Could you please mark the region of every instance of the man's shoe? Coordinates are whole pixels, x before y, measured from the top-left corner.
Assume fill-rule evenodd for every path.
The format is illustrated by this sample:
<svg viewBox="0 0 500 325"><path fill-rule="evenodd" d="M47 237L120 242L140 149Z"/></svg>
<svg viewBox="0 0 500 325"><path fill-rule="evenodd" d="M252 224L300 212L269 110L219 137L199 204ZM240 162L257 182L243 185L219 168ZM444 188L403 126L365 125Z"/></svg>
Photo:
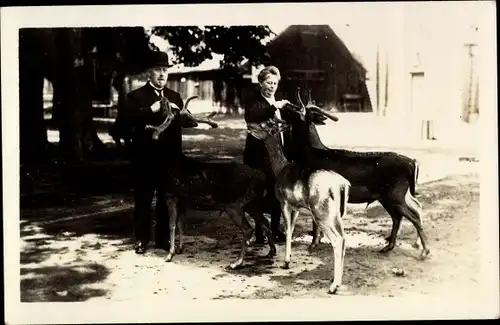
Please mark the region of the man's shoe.
<svg viewBox="0 0 500 325"><path fill-rule="evenodd" d="M139 241L137 241L135 245L135 253L137 254L141 254L141 255L145 253L146 251L146 246L143 242Z"/></svg>

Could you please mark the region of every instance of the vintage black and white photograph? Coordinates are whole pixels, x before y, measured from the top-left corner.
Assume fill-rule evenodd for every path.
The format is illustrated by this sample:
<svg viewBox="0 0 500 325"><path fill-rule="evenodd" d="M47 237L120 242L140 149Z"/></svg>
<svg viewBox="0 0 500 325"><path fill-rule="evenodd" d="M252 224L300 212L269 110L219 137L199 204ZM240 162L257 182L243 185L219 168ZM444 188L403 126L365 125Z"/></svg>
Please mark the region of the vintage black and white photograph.
<svg viewBox="0 0 500 325"><path fill-rule="evenodd" d="M456 2L220 4L2 8L2 136L6 320L8 324L186 321L233 321L482 318L498 317L498 233L496 51L494 2Z"/></svg>

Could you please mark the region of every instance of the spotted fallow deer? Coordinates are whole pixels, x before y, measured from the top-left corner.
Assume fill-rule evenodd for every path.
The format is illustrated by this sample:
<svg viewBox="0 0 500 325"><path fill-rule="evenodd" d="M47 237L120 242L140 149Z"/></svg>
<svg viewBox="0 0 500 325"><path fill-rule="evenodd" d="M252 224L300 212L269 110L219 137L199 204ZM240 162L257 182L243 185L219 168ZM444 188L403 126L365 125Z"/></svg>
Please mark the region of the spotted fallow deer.
<svg viewBox="0 0 500 325"><path fill-rule="evenodd" d="M345 214L349 193L350 183L344 177L330 170L318 169L313 169L292 163L285 158L281 145L273 135L286 129L285 125L279 125L276 119L268 123L256 124L248 124L249 132L254 136L264 142L270 157L273 170L276 176L275 191L276 197L280 202L285 222L286 236L285 260L282 268L289 269L291 257L291 242L296 220L301 210L309 211L312 215L314 221L329 239L333 249L333 279L328 291L332 294L336 293L342 283L343 268L345 251L345 234L342 219Z"/></svg>

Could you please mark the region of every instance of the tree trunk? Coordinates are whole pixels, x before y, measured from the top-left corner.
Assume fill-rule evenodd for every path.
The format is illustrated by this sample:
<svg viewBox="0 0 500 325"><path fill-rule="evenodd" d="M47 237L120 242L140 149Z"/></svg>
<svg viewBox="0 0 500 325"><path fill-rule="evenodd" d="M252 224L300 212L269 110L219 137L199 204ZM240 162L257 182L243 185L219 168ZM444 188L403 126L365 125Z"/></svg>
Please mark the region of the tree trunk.
<svg viewBox="0 0 500 325"><path fill-rule="evenodd" d="M28 163L36 163L41 161L46 150L48 141L44 117L43 104L43 87L44 79L42 67L43 63L40 56L40 49L37 36L32 30L26 29L20 32L19 47L19 65L20 127L20 160L21 164Z"/></svg>
<svg viewBox="0 0 500 325"><path fill-rule="evenodd" d="M130 90L129 79L123 71L118 70L112 82L113 86L119 94L117 106L117 114L115 118L115 121L111 127L108 132L112 137L118 149L121 150L121 146L122 124L123 113L121 110L123 106L126 99L126 96ZM124 141L127 143L127 140Z"/></svg>
<svg viewBox="0 0 500 325"><path fill-rule="evenodd" d="M92 101L92 68L90 59L86 54L81 42L82 34L82 29L60 28L55 31L57 35L59 55L57 81L54 85L54 88L59 87L55 91L59 92L60 106L60 111L59 115L60 121L59 127L60 149L64 163L77 164L90 161L91 153L95 145L99 146L102 145L93 126Z"/></svg>
<svg viewBox="0 0 500 325"><path fill-rule="evenodd" d="M51 81L52 82L53 88L52 112L52 117L53 125L58 129L59 129L62 122L60 117L61 113L61 102L60 93L61 93L59 85L57 85L57 80L55 83L53 77Z"/></svg>
<svg viewBox="0 0 500 325"><path fill-rule="evenodd" d="M63 28L54 29L24 29L20 31L19 55L20 121L20 145L21 163L33 163L42 162L48 147L47 129L44 118L43 101L43 84L45 76L52 83L54 92L53 103L53 120L58 127L60 134L59 148L66 162L76 162L89 158L92 148L105 147L97 136L92 119L92 100L91 93L92 71L88 61L75 60L83 58L85 53L80 45L81 31L77 29Z"/></svg>
<svg viewBox="0 0 500 325"><path fill-rule="evenodd" d="M126 98L127 93L130 91L128 83L126 76L123 72L117 71L117 73L113 79L112 85L118 93L118 102L117 106L118 110L119 111L122 106L122 105Z"/></svg>

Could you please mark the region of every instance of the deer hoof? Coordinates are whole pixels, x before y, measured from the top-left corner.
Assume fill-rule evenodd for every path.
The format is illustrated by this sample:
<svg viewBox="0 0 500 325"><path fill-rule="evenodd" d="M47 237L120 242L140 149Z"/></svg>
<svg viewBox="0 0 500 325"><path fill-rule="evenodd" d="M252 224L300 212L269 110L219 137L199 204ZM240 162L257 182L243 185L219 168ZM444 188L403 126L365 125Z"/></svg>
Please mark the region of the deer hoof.
<svg viewBox="0 0 500 325"><path fill-rule="evenodd" d="M286 262L280 267L283 269L289 269L290 267L290 262Z"/></svg>
<svg viewBox="0 0 500 325"><path fill-rule="evenodd" d="M387 245L379 251L381 252L379 253L387 253L393 250L394 246L389 244Z"/></svg>
<svg viewBox="0 0 500 325"><path fill-rule="evenodd" d="M329 289L329 294L337 294L340 287L340 285L338 284L332 284Z"/></svg>
<svg viewBox="0 0 500 325"><path fill-rule="evenodd" d="M183 252L183 248L176 248L176 254L182 254Z"/></svg>
<svg viewBox="0 0 500 325"><path fill-rule="evenodd" d="M425 260L428 256L430 252L430 250L429 249L426 249L422 250L421 254L418 259L421 260Z"/></svg>
<svg viewBox="0 0 500 325"><path fill-rule="evenodd" d="M272 257L276 256L276 250L271 249L267 255L265 256L268 258L274 258Z"/></svg>
<svg viewBox="0 0 500 325"><path fill-rule="evenodd" d="M309 244L308 250L311 251L315 250L317 248L317 244L311 244L310 246Z"/></svg>
<svg viewBox="0 0 500 325"><path fill-rule="evenodd" d="M242 268L242 263L236 262L231 264L226 267L227 270L234 270Z"/></svg>
<svg viewBox="0 0 500 325"><path fill-rule="evenodd" d="M173 257L173 254L171 253L169 253L166 258L167 263L168 262L171 262Z"/></svg>

